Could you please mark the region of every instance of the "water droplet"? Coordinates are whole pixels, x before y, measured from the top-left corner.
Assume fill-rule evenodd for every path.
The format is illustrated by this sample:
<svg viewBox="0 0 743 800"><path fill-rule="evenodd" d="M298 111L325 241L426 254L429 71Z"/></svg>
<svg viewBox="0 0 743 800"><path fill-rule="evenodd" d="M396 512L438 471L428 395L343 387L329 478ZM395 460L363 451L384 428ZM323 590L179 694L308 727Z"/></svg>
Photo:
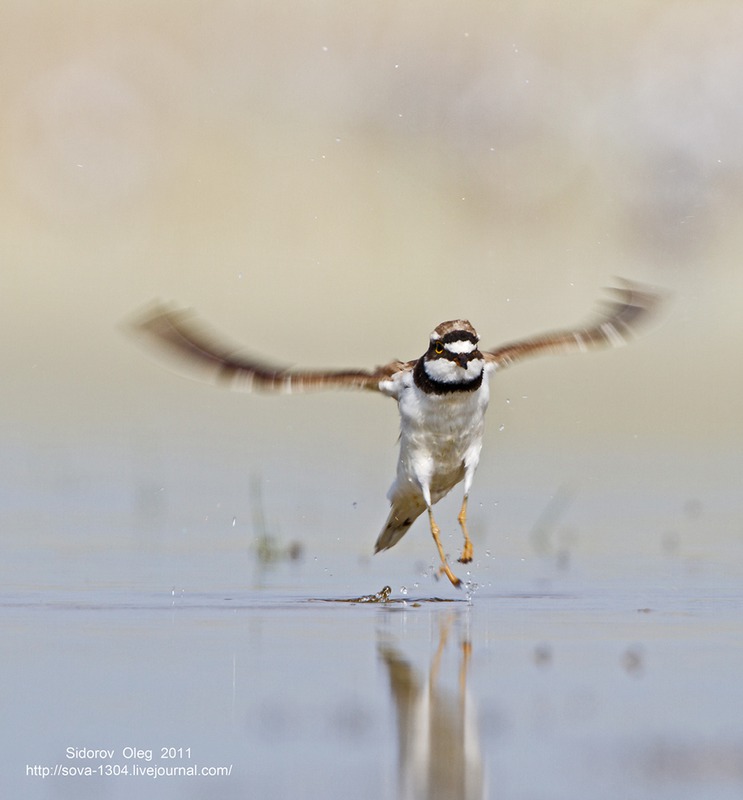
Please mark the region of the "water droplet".
<svg viewBox="0 0 743 800"><path fill-rule="evenodd" d="M403 595L407 595L408 591L407 587L406 586L402 586L400 589L400 593Z"/></svg>
<svg viewBox="0 0 743 800"><path fill-rule="evenodd" d="M235 527L236 525L237 520L236 517L233 516L232 521L232 527Z"/></svg>
<svg viewBox="0 0 743 800"><path fill-rule="evenodd" d="M498 432L503 432L505 429L505 425L503 424L501 424L498 429L500 431Z"/></svg>

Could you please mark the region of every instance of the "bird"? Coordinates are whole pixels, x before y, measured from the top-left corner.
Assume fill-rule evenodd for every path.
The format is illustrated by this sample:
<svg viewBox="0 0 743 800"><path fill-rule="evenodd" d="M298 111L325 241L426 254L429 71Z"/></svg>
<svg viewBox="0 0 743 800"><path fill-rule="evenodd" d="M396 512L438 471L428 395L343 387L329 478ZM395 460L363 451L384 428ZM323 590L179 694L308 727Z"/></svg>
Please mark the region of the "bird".
<svg viewBox="0 0 743 800"><path fill-rule="evenodd" d="M467 526L468 499L481 453L491 376L526 359L541 355L580 352L623 345L632 339L657 308L662 295L652 287L624 279L606 291L610 295L592 318L582 325L554 330L505 343L492 349L480 348L478 332L466 318L442 322L431 332L426 350L421 357L406 361L394 360L372 369L336 369L306 370L284 367L254 357L230 345L191 310L155 302L130 322L134 333L164 347L187 363L189 374L236 391L292 394L317 390L342 389L374 391L397 401L400 419L399 453L396 474L387 495L391 510L374 545L375 554L395 546L420 516L426 514L440 562L438 574L445 575L455 588L463 583L452 571L432 508L458 484L463 483L458 521L464 542L458 562L466 564L473 560L473 545Z"/></svg>

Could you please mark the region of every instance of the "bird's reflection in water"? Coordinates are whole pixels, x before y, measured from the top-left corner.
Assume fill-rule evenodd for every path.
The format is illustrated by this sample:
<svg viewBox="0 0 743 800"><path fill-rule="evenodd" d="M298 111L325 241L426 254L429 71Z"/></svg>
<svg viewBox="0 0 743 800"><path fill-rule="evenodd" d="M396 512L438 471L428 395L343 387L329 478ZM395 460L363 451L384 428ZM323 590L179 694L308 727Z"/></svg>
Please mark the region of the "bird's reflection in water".
<svg viewBox="0 0 743 800"><path fill-rule="evenodd" d="M468 668L472 650L471 643L466 635L458 635L457 686L447 685L442 670L445 652L456 621L454 614L445 614L439 620L439 640L427 677L414 668L396 647L385 641L379 643L378 650L387 670L396 709L399 749L398 775L400 800L451 800L455 798L484 798L484 773L480 747L476 708L467 687Z"/></svg>

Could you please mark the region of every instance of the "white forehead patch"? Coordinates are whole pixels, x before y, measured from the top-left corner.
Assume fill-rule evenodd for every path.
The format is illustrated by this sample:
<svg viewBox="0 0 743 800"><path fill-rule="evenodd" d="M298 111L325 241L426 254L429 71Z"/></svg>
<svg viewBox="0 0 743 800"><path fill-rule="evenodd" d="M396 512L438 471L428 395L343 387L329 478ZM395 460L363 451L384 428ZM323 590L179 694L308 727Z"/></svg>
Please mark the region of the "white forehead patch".
<svg viewBox="0 0 743 800"><path fill-rule="evenodd" d="M476 348L476 344L467 339L462 340L457 340L450 342L444 344L445 349L452 354L467 354L473 352Z"/></svg>

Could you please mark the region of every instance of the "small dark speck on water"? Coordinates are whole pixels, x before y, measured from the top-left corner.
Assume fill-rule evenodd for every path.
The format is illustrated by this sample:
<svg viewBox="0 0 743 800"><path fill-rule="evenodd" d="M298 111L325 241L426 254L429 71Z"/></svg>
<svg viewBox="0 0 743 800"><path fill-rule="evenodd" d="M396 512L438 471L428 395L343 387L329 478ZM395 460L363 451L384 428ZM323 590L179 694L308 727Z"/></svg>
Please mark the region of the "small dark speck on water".
<svg viewBox="0 0 743 800"><path fill-rule="evenodd" d="M537 666L544 667L551 665L553 657L553 654L551 645L547 643L541 643L534 648L534 661Z"/></svg>

